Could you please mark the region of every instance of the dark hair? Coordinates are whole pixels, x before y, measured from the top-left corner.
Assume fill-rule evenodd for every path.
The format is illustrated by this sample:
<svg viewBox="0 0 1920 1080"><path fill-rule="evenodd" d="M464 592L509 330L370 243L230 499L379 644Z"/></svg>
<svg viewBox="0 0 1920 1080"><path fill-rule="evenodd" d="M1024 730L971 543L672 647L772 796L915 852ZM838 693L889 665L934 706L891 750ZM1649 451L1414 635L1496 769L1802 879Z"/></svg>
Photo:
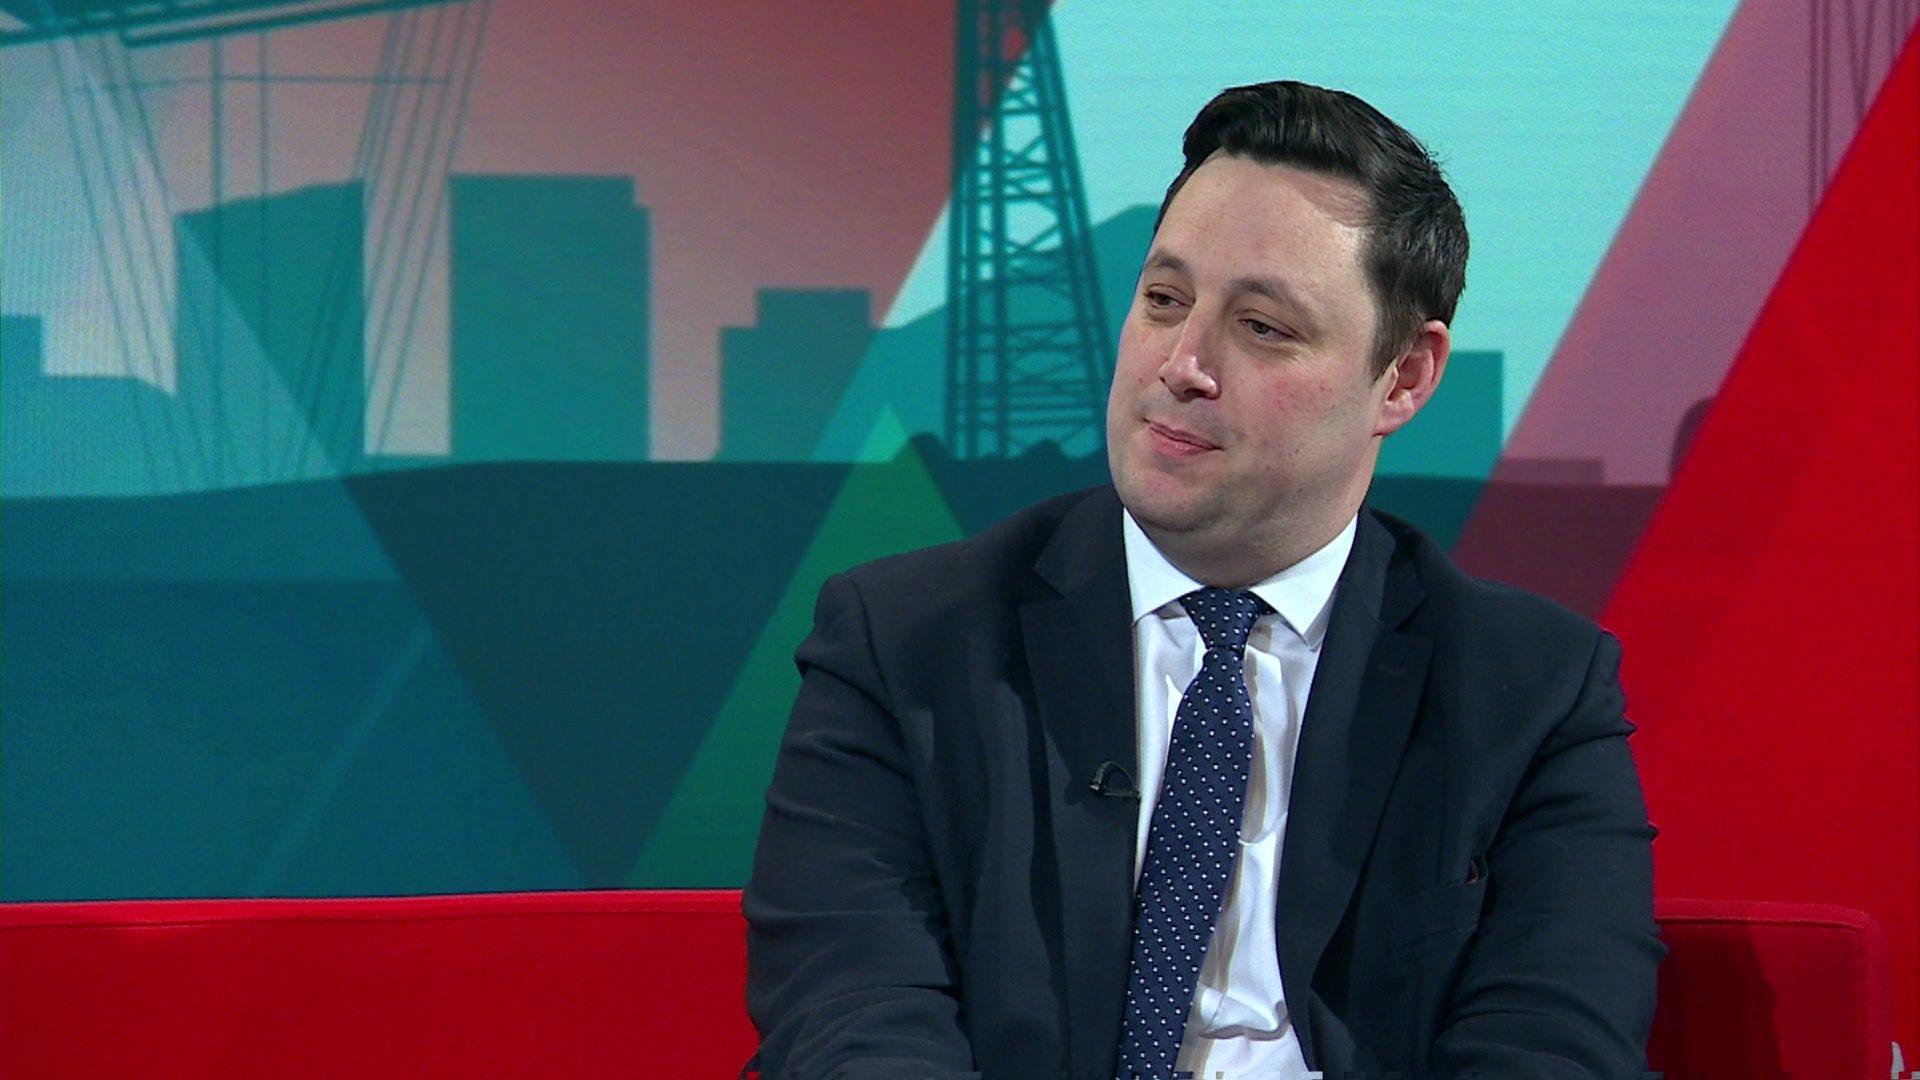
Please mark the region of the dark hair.
<svg viewBox="0 0 1920 1080"><path fill-rule="evenodd" d="M1368 195L1367 237L1363 256L1379 319L1374 345L1376 374L1384 371L1428 318L1450 323L1464 282L1469 243L1462 211L1442 172L1424 146L1404 129L1355 95L1292 81L1277 81L1226 89L1205 106L1187 129L1183 144L1185 166L1170 185L1155 223L1156 232L1172 201L1196 169L1217 151L1267 164L1283 164L1355 181Z"/></svg>

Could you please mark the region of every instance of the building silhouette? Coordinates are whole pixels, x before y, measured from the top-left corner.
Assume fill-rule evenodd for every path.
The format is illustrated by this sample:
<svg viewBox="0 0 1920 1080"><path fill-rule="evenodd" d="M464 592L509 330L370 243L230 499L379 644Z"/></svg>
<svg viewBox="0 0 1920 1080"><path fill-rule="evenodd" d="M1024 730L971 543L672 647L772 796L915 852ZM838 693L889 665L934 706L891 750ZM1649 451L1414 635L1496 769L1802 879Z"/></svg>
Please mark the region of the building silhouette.
<svg viewBox="0 0 1920 1080"><path fill-rule="evenodd" d="M365 231L362 185L353 182L314 186L263 197L233 199L206 210L184 213L177 218L178 304L175 323L178 390L207 479L216 485L285 479L320 472L342 473L358 469L363 458L365 400L363 267Z"/></svg>
<svg viewBox="0 0 1920 1080"><path fill-rule="evenodd" d="M1605 462L1598 458L1508 458L1502 462L1497 480L1512 485L1566 488L1595 488L1605 486Z"/></svg>
<svg viewBox="0 0 1920 1080"><path fill-rule="evenodd" d="M465 460L639 460L647 458L650 354L650 223L648 210L636 204L633 180L625 177L469 175L451 177L451 368L449 376L452 456Z"/></svg>
<svg viewBox="0 0 1920 1080"><path fill-rule="evenodd" d="M171 432L179 426L173 398L148 382L116 375L49 375L44 371L43 322L37 316L0 315L0 493L9 498L141 494L179 488L182 464Z"/></svg>
<svg viewBox="0 0 1920 1080"><path fill-rule="evenodd" d="M1713 394L1696 400L1683 416L1676 428L1670 455L1669 482L1677 478L1692 446L1712 409L1715 399Z"/></svg>
<svg viewBox="0 0 1920 1080"><path fill-rule="evenodd" d="M741 461L810 461L822 434L876 332L870 320L871 295L864 289L761 289L757 295L757 318L754 327L723 327L720 336L721 390L721 435L718 458Z"/></svg>

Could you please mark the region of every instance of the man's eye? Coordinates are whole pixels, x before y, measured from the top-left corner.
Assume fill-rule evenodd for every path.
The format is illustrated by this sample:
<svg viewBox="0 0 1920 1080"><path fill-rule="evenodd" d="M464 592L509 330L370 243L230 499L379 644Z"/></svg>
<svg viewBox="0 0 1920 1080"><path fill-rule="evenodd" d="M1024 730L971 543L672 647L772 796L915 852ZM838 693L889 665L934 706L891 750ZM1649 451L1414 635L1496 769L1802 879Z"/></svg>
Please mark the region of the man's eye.
<svg viewBox="0 0 1920 1080"><path fill-rule="evenodd" d="M1148 290L1144 295L1148 307L1155 308L1168 308L1178 303L1177 299L1170 294L1156 290Z"/></svg>
<svg viewBox="0 0 1920 1080"><path fill-rule="evenodd" d="M1284 331L1260 320L1248 318L1241 321L1256 337L1262 340L1277 340L1286 336Z"/></svg>

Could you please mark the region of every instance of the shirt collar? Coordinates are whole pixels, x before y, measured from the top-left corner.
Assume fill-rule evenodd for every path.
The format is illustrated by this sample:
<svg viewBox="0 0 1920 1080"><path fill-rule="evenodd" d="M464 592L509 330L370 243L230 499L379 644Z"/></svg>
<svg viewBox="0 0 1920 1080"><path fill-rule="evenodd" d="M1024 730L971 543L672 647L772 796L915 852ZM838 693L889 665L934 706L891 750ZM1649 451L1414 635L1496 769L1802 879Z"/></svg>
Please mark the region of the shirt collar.
<svg viewBox="0 0 1920 1080"><path fill-rule="evenodd" d="M1325 636L1334 588L1351 550L1357 531L1357 515L1332 541L1303 559L1250 587L1250 591L1268 603L1309 647L1317 649ZM1133 623L1156 612L1202 586L1172 564L1155 546L1128 511L1123 510L1123 532Z"/></svg>

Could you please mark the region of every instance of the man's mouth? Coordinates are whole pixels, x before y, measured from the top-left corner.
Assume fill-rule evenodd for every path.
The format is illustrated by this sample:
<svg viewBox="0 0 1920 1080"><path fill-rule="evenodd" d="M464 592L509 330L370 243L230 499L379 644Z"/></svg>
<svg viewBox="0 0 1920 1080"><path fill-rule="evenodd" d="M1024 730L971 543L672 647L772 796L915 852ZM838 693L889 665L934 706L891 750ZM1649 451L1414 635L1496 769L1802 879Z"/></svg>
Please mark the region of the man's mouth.
<svg viewBox="0 0 1920 1080"><path fill-rule="evenodd" d="M1183 456L1197 454L1219 449L1217 445L1193 433L1158 422L1147 421L1147 426L1156 445L1166 453Z"/></svg>

